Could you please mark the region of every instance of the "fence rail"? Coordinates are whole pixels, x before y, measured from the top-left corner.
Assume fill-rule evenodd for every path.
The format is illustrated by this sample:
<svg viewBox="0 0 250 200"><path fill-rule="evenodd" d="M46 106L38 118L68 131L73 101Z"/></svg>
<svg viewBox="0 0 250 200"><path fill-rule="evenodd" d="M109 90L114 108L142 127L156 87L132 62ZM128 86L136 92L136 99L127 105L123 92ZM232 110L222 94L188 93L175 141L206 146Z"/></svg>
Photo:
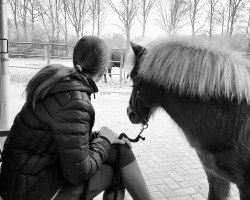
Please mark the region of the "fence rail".
<svg viewBox="0 0 250 200"><path fill-rule="evenodd" d="M73 55L73 50L74 46L72 45L65 44L47 43L25 42L18 42L10 41L9 44L9 57L11 58L15 57L28 58L44 58L45 62L45 65L49 65L51 63L51 59L72 59L72 57L68 55ZM118 54L113 52L119 52L119 59L113 60L111 58L111 64L112 64L117 67L118 65L120 68L120 72L119 74L111 73L105 73L112 76L114 75L118 75L120 76L119 80L120 86L121 87L122 80L125 80L125 73L123 73L123 72L124 50L118 48L115 48L111 49L111 53L113 53L117 55ZM40 69L38 68L24 67L16 66L11 66L9 67L18 68Z"/></svg>

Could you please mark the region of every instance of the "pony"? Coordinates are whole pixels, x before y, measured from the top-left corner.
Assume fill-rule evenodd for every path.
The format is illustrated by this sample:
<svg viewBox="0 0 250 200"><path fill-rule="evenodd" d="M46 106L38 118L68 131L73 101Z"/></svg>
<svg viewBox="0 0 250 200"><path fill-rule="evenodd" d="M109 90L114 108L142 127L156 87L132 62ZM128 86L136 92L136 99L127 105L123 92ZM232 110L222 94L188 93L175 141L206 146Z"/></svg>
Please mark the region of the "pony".
<svg viewBox="0 0 250 200"><path fill-rule="evenodd" d="M249 62L238 53L228 48L216 45L211 42L205 42L195 38L183 37L170 37L151 42L146 46L131 43L134 56L133 61L133 67L130 74L133 83L133 87L127 110L127 115L132 123L147 125L148 120L157 108L161 108L167 112L174 121L183 131L191 147L195 149L205 171L209 185L208 200L227 200L230 192L230 182L235 183L239 190L241 200L250 200L250 89Z"/></svg>
<svg viewBox="0 0 250 200"><path fill-rule="evenodd" d="M106 70L106 73L104 75L104 81L106 84L107 80L107 74L108 74L113 83L112 74L112 68L114 67L118 67L119 69L121 65L121 61L123 63L125 59L125 51L124 51L121 49L111 49L110 56L110 61L111 61L108 66ZM123 59L121 58L123 55Z"/></svg>

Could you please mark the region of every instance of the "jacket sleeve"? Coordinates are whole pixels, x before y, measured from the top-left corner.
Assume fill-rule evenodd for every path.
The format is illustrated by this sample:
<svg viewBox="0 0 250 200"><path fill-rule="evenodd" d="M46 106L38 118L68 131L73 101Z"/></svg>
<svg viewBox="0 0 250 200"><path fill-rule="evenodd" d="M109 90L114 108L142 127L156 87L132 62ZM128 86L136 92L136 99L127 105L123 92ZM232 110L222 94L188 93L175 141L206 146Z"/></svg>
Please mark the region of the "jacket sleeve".
<svg viewBox="0 0 250 200"><path fill-rule="evenodd" d="M105 160L111 147L110 143L107 139L103 137L99 137L93 140L91 144L89 144L90 124L91 119L88 111L89 107L86 101L82 100L73 100L65 105L62 110L58 112L51 122L51 126L58 152L62 171L64 176L66 180L73 184L79 183L93 176L100 166Z"/></svg>

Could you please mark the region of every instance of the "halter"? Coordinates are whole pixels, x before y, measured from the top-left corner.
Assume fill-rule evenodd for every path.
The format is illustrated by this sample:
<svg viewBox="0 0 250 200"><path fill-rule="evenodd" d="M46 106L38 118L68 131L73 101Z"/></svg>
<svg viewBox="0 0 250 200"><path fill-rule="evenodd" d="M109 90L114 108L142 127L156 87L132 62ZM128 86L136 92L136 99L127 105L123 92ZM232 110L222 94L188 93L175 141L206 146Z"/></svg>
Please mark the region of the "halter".
<svg viewBox="0 0 250 200"><path fill-rule="evenodd" d="M141 130L135 139L132 139L128 137L125 133L121 133L119 137L119 139L123 139L121 138L125 137L131 142L138 142L139 140L140 139L145 140L145 137L142 137L141 134L142 134L144 130L148 128L148 119L146 120L144 120L136 110L134 104L133 106L133 102L130 102L129 105L131 110L133 111L137 118L139 118L142 123L142 128ZM143 79L139 79L136 84L135 83L132 87L134 88L135 86L139 86L139 88L136 92L136 96L135 98L139 99L141 104L149 109L150 109L149 106L148 107L145 103L144 104L142 99L141 97L141 93L142 87L141 82L142 82L141 80Z"/></svg>
<svg viewBox="0 0 250 200"><path fill-rule="evenodd" d="M143 101L141 97L141 93L142 87L141 82L142 82L141 80L143 79L139 79L137 83L136 83L131 87L135 88L135 86L139 86L139 88L136 92L136 96L135 98L140 100L140 103L144 106L148 108L150 107L146 105ZM148 120L144 120L136 110L134 104L133 106L133 102L130 102L129 105L132 111L133 111L137 118L139 118L143 125L141 126L147 127L142 130L142 131L148 127Z"/></svg>

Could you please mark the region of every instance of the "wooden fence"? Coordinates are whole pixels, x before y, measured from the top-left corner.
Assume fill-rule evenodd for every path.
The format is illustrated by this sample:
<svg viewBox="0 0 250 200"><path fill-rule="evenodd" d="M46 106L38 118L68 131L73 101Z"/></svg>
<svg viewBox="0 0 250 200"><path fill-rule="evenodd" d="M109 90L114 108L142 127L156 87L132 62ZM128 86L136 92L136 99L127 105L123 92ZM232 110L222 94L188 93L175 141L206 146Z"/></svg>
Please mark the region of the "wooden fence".
<svg viewBox="0 0 250 200"><path fill-rule="evenodd" d="M49 65L51 63L51 59L72 59L73 51L74 46L72 45L63 44L47 43L24 42L9 42L9 55L10 59L14 57L29 58L41 58L45 60L45 65ZM127 79L125 77L125 72L123 63L124 59L124 51L123 49L113 48L110 52L119 51L120 53L120 60L111 60L111 64L119 64L120 68L120 69L119 73L110 73L111 76L119 76L119 82L120 88L122 85L122 81ZM9 67L18 68L22 68L19 66L12 66L12 65ZM24 67L27 68L32 69L36 69L38 68L30 67Z"/></svg>

